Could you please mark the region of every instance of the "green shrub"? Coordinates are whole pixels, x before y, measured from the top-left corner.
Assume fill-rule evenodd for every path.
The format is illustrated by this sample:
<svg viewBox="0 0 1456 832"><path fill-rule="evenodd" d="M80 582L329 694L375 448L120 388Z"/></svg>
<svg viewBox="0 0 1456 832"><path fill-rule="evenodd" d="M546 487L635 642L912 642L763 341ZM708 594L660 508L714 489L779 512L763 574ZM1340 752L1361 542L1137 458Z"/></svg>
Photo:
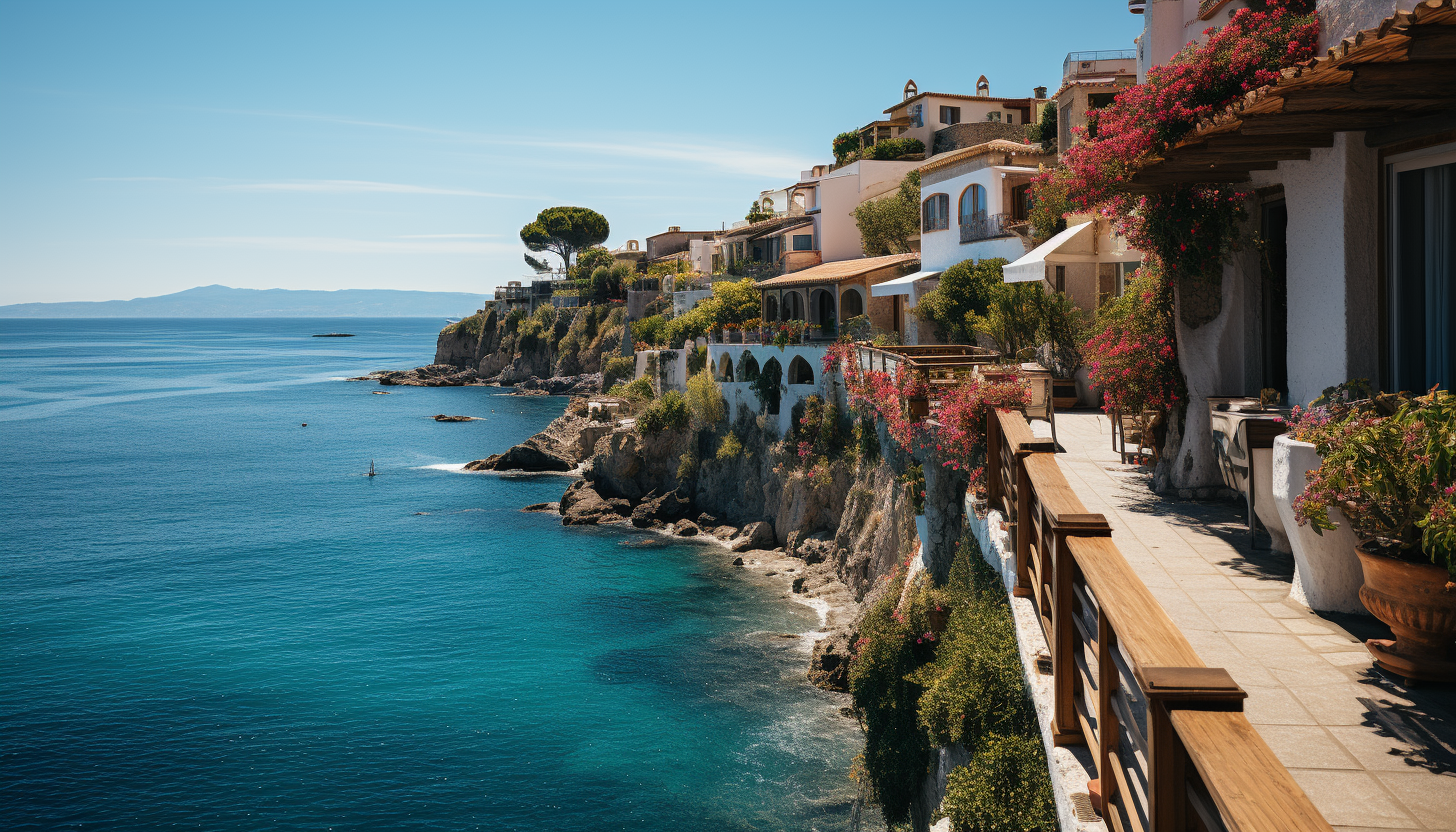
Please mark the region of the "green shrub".
<svg viewBox="0 0 1456 832"><path fill-rule="evenodd" d="M863 461L872 462L879 460L881 451L876 423L873 419L863 416L854 423L853 436L857 456Z"/></svg>
<svg viewBox="0 0 1456 832"><path fill-rule="evenodd" d="M650 377L644 376L629 382L618 382L608 389L609 395L625 398L635 403L644 403L653 400L655 393Z"/></svg>
<svg viewBox="0 0 1456 832"><path fill-rule="evenodd" d="M959 344L975 344L975 333L971 325L975 318L986 314L993 295L1003 282L1002 267L1009 261L999 258L992 258L974 262L969 260L957 263L944 271L936 288L924 294L912 311L919 320L933 324L939 337L948 343Z"/></svg>
<svg viewBox="0 0 1456 832"><path fill-rule="evenodd" d="M1053 801L1053 793L1041 739L1035 736L990 734L983 738L970 761L950 773L942 807L958 832L1054 832L1058 827Z"/></svg>
<svg viewBox="0 0 1456 832"><path fill-rule="evenodd" d="M710 428L723 420L726 412L726 405L718 384L707 371L703 370L692 376L687 382L685 400L693 425L701 429Z"/></svg>
<svg viewBox="0 0 1456 832"><path fill-rule="evenodd" d="M761 406L765 408L767 413L778 413L781 395L786 390L782 386L782 369L777 361L772 361L751 380L752 389L759 401Z"/></svg>
<svg viewBox="0 0 1456 832"><path fill-rule="evenodd" d="M690 451L681 455L676 473L676 477L680 482L684 482L692 480L696 474L698 467L698 461L695 455Z"/></svg>
<svg viewBox="0 0 1456 832"><path fill-rule="evenodd" d="M607 359L603 364L602 375L602 389L611 390L619 381L630 380L635 372L635 359L627 356L618 356Z"/></svg>
<svg viewBox="0 0 1456 832"><path fill-rule="evenodd" d="M666 430L681 431L688 427L690 418L686 402L682 394L674 390L669 390L651 404L637 417L636 428L639 434L646 436L654 436Z"/></svg>
<svg viewBox="0 0 1456 832"><path fill-rule="evenodd" d="M842 164L853 155L859 151L861 143L860 137L857 131L847 131L836 135L832 142L832 154L837 164Z"/></svg>
<svg viewBox="0 0 1456 832"><path fill-rule="evenodd" d="M906 155L925 153L925 145L921 140L912 138L894 138L880 141L862 152L862 157L874 160L894 160Z"/></svg>
<svg viewBox="0 0 1456 832"><path fill-rule="evenodd" d="M451 334L463 334L472 338L478 339L482 331L485 317L487 313L479 312L475 314L465 318L460 321L445 327L444 332Z"/></svg>
<svg viewBox="0 0 1456 832"><path fill-rule="evenodd" d="M862 619L856 652L850 667L850 691L865 734L864 767L870 790L888 824L904 823L928 769L931 746L925 733L916 725L920 686L908 678L932 654L933 646L924 643L922 634L930 628L924 609L896 610L904 578L896 577Z"/></svg>
<svg viewBox="0 0 1456 832"><path fill-rule="evenodd" d="M663 330L668 320L663 315L659 314L643 318L631 324L632 336L635 342L656 345L662 343Z"/></svg>
<svg viewBox="0 0 1456 832"><path fill-rule="evenodd" d="M513 335L517 333L522 322L527 318L527 314L524 309L518 308L511 311L506 317L504 327L506 334Z"/></svg>
<svg viewBox="0 0 1456 832"><path fill-rule="evenodd" d="M721 462L725 462L736 458L742 454L743 450L743 445L736 435L730 432L723 437L716 452L716 459Z"/></svg>
<svg viewBox="0 0 1456 832"><path fill-rule="evenodd" d="M926 688L919 704L919 724L936 744L961 743L973 746L989 733L1035 735L1035 712L1026 693L1012 615L1000 579L975 551L963 545L957 554L947 586L951 612L935 661L917 674L916 680Z"/></svg>

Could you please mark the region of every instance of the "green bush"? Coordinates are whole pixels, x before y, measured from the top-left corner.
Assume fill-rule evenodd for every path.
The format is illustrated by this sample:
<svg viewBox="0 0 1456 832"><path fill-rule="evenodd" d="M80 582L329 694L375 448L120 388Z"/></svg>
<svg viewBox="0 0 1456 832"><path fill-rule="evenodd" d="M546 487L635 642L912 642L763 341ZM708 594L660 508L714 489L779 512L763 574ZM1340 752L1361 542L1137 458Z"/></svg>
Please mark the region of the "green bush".
<svg viewBox="0 0 1456 832"><path fill-rule="evenodd" d="M931 746L926 735L917 725L917 705L922 689L908 677L933 654L933 645L924 643L922 634L930 629L925 609L896 610L904 578L896 577L862 619L856 652L850 667L850 691L865 734L864 768L872 794L888 824L902 824L909 819L909 809L929 768Z"/></svg>
<svg viewBox="0 0 1456 832"><path fill-rule="evenodd" d="M608 391L609 395L625 398L635 403L645 403L653 400L655 393L650 377L644 376L628 383L620 382L613 385Z"/></svg>
<svg viewBox="0 0 1456 832"><path fill-rule="evenodd" d="M861 143L860 137L857 131L847 131L837 135L832 142L832 154L837 164L842 164L859 151Z"/></svg>
<svg viewBox="0 0 1456 832"><path fill-rule="evenodd" d="M635 342L656 345L661 343L662 332L667 322L665 316L659 314L646 317L631 324L632 336Z"/></svg>
<svg viewBox="0 0 1456 832"><path fill-rule="evenodd" d="M1002 268L1008 261L1000 258L992 258L975 262L968 260L957 263L944 271L936 288L923 295L912 311L920 320L933 324L939 337L947 343L968 344L975 342L975 333L972 327L974 316L985 315L996 288L1003 283Z"/></svg>
<svg viewBox="0 0 1456 832"><path fill-rule="evenodd" d="M509 312L506 317L504 327L506 334L513 335L517 333L522 322L527 318L527 314L524 309L518 308Z"/></svg>
<svg viewBox="0 0 1456 832"><path fill-rule="evenodd" d="M487 313L478 312L475 314L467 317L456 323L445 327L444 332L451 334L461 334L478 339L482 331L485 317Z"/></svg>
<svg viewBox="0 0 1456 832"><path fill-rule="evenodd" d="M865 158L876 160L894 160L906 155L925 153L925 145L921 140L912 138L894 138L880 141L863 151L861 155Z"/></svg>
<svg viewBox="0 0 1456 832"><path fill-rule="evenodd" d="M685 400L693 425L701 429L710 428L723 420L726 412L726 405L718 384L707 371L703 370L692 376L687 382Z"/></svg>
<svg viewBox="0 0 1456 832"><path fill-rule="evenodd" d="M723 437L716 452L716 459L721 462L725 462L738 457L743 453L743 445L736 435L730 432Z"/></svg>
<svg viewBox="0 0 1456 832"><path fill-rule="evenodd" d="M1054 832L1058 827L1053 801L1053 793L1041 739L1035 736L991 734L984 737L970 761L949 774L942 810L950 817L957 832Z"/></svg>
<svg viewBox="0 0 1456 832"><path fill-rule="evenodd" d="M926 688L919 704L919 723L933 743L962 743L974 746L982 736L990 733L1035 735L1035 712L1026 693L1012 615L999 576L975 553L963 546L956 559L947 586L951 613L935 661L917 674L916 680Z"/></svg>
<svg viewBox="0 0 1456 832"><path fill-rule="evenodd" d="M784 391L782 384L782 369L777 361L772 361L765 367L760 369L759 373L751 380L751 388L760 402L761 407L766 408L766 413L778 413L781 395Z"/></svg>
<svg viewBox="0 0 1456 832"><path fill-rule="evenodd" d="M619 381L630 380L635 372L635 359L627 356L616 356L608 359L604 362L602 372L602 389L611 390Z"/></svg>
<svg viewBox="0 0 1456 832"><path fill-rule="evenodd" d="M669 390L651 404L637 417L636 428L639 434L646 436L654 436L666 430L679 431L684 430L689 426L690 418L686 402L682 394L674 390Z"/></svg>
<svg viewBox="0 0 1456 832"><path fill-rule="evenodd" d="M681 455L676 473L677 479L681 482L686 482L693 479L698 469L698 461L695 455L691 451Z"/></svg>

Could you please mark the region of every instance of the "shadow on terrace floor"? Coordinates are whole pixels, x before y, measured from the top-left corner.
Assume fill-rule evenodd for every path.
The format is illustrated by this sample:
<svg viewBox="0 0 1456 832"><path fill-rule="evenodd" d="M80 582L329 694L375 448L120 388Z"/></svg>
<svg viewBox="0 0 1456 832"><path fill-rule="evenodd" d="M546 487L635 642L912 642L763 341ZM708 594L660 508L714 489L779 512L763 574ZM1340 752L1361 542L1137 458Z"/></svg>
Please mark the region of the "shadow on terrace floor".
<svg viewBox="0 0 1456 832"><path fill-rule="evenodd" d="M1159 517L1170 524L1204 536L1215 538L1233 549L1237 557L1215 562L1219 566L1231 569L1243 576L1266 581L1292 584L1295 565L1292 556L1272 549L1268 535L1261 531L1252 546L1247 527L1246 510L1243 503L1217 500L1199 501L1162 497L1152 492L1148 483L1150 474L1142 467L1135 469L1127 468L1117 495L1124 508L1133 512Z"/></svg>

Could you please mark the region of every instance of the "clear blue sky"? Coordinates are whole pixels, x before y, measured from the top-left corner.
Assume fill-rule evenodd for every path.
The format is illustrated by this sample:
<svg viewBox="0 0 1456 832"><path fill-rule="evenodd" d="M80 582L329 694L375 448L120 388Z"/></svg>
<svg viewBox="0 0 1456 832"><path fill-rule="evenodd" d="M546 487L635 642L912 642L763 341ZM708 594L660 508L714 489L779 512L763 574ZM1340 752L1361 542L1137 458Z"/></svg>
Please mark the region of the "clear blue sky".
<svg viewBox="0 0 1456 832"><path fill-rule="evenodd" d="M0 303L145 297L213 283L256 288L399 288L483 292L526 271L517 230L545 206L574 203L601 211L612 224L611 247L679 225L697 230L740 219L760 189L785 185L811 164L828 161L831 137L875 119L912 76L922 91L972 92L977 75L987 74L993 95L1027 95L1036 84L1056 88L1067 51L1130 47L1141 25L1121 0L1090 2L805 3L343 2L0 2Z"/></svg>

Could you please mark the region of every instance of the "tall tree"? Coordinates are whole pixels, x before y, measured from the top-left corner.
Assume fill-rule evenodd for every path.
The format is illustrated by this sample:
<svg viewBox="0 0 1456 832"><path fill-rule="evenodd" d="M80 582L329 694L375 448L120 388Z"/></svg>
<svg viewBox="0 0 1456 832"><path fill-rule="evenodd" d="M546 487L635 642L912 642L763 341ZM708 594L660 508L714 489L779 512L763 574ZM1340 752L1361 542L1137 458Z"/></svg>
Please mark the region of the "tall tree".
<svg viewBox="0 0 1456 832"><path fill-rule="evenodd" d="M524 226L520 233L521 240L531 252L551 252L562 258L564 267L570 269L573 255L578 251L604 242L610 234L609 222L602 215L589 209L578 207L562 206L543 209L534 221Z"/></svg>

